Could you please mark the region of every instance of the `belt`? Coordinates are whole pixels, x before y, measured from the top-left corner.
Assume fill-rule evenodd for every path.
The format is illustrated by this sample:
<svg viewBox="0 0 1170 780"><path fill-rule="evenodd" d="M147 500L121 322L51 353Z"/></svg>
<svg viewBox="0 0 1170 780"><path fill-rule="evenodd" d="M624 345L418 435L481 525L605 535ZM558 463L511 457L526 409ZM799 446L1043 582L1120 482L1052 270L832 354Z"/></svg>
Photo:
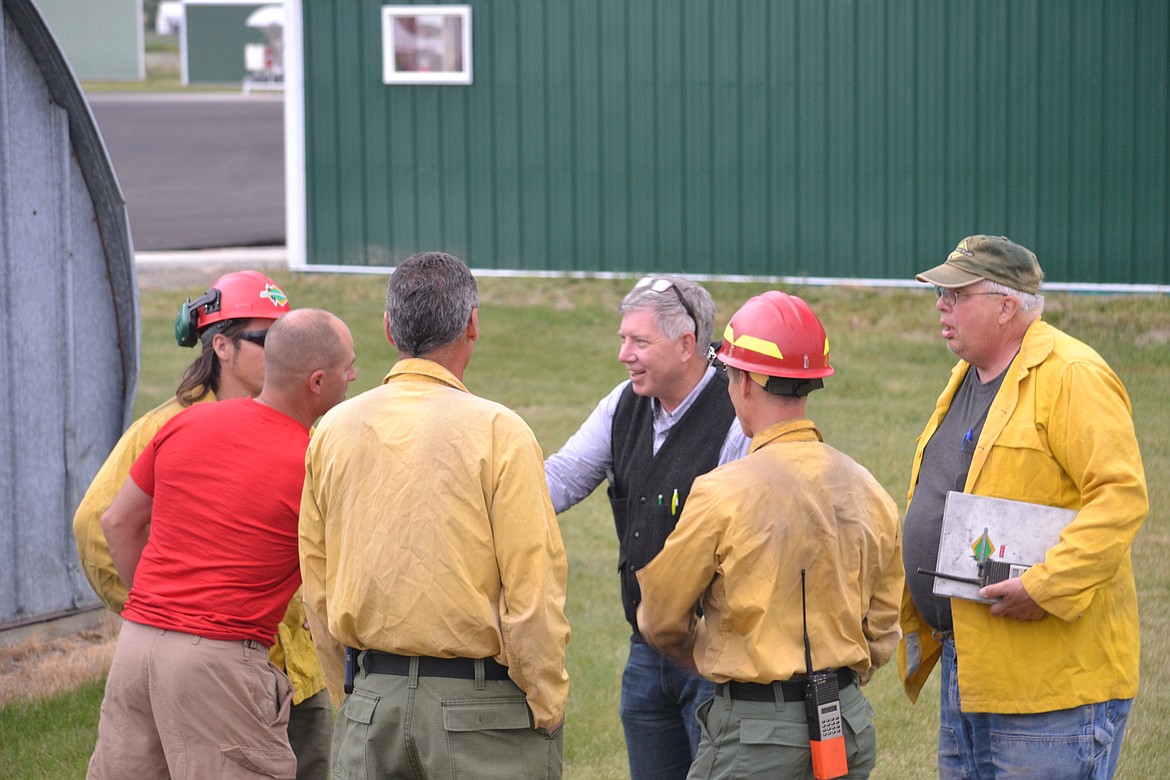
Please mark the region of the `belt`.
<svg viewBox="0 0 1170 780"><path fill-rule="evenodd" d="M492 658L477 659L465 658L442 658L418 656L418 676L476 680L476 664L482 663L484 680L509 680L508 668L500 664ZM411 660L416 657L371 650L361 652L360 665L367 674L382 674L402 676L408 676L410 672Z"/></svg>
<svg viewBox="0 0 1170 780"><path fill-rule="evenodd" d="M762 702L776 702L775 683L759 683L731 681L715 685L717 695L733 699ZM779 683L784 702L796 702L805 700L805 676L800 676ZM847 687L855 682L856 678L852 670L847 668L843 668L836 671L839 689Z"/></svg>

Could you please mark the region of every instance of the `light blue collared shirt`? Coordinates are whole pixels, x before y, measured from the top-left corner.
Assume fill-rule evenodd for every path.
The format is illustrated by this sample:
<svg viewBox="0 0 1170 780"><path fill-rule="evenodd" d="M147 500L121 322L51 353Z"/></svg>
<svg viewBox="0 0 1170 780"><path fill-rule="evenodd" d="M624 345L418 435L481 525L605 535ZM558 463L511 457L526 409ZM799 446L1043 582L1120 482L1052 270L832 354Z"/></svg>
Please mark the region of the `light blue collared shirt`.
<svg viewBox="0 0 1170 780"><path fill-rule="evenodd" d="M576 433L569 438L561 449L545 460L545 473L554 509L559 514L584 499L605 480L613 483L612 440L612 424L618 401L630 381L626 379L601 400ZM672 428L685 414L716 373L714 368L708 368L701 379L679 406L671 412L665 411L657 398L652 399L653 417L653 454L657 453ZM741 458L747 454L751 441L743 432L737 418L733 418L720 452L719 465Z"/></svg>

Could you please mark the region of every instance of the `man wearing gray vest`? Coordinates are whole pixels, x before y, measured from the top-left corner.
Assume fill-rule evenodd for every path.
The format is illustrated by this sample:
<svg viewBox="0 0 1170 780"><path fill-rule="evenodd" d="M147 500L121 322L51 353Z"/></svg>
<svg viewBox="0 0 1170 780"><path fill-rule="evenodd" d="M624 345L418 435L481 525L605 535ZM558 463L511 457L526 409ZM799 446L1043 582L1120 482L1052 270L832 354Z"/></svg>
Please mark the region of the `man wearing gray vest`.
<svg viewBox="0 0 1170 780"><path fill-rule="evenodd" d="M692 670L679 666L645 643L637 626L636 611L641 597L635 573L658 553L677 522L695 478L746 454L750 442L742 432L728 397L726 376L709 367L706 356L714 325L714 303L709 293L697 283L672 276L643 277L622 300L619 358L631 377L605 396L577 432L544 465L555 512L561 513L585 498L606 480L619 542L619 572L624 613L632 628L629 657L623 676L620 709L632 780L685 778L701 736L695 709L714 694L714 685Z"/></svg>

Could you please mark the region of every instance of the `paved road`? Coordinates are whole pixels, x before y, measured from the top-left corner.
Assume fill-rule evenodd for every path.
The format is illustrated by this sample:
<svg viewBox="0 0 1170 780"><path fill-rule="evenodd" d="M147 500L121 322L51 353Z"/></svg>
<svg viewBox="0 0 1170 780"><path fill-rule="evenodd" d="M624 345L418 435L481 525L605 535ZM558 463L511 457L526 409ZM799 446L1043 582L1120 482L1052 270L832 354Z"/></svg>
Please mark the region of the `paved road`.
<svg viewBox="0 0 1170 780"><path fill-rule="evenodd" d="M281 96L218 94L175 95L94 93L87 96L126 199L135 251L177 250L235 246L272 246L285 244L283 132L283 101Z"/></svg>

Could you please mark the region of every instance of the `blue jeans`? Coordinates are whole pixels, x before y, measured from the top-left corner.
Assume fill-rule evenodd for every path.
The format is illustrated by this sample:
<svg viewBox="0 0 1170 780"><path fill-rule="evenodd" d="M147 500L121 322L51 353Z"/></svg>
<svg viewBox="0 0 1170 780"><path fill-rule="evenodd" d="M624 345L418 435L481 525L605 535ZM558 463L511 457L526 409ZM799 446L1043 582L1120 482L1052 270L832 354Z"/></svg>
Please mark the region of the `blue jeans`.
<svg viewBox="0 0 1170 780"><path fill-rule="evenodd" d="M1116 700L1042 713L1022 715L962 712L958 685L957 662L953 638L943 640L940 721L938 760L940 780L1066 780L1073 777L1091 780L1111 780L1116 770L1132 699Z"/></svg>
<svg viewBox="0 0 1170 780"><path fill-rule="evenodd" d="M696 752L700 736L700 728L696 713L698 706L714 696L714 684L693 671L682 668L642 642L631 640L629 657L623 676L620 706L620 713L627 749L631 780L664 780L685 778Z"/></svg>

